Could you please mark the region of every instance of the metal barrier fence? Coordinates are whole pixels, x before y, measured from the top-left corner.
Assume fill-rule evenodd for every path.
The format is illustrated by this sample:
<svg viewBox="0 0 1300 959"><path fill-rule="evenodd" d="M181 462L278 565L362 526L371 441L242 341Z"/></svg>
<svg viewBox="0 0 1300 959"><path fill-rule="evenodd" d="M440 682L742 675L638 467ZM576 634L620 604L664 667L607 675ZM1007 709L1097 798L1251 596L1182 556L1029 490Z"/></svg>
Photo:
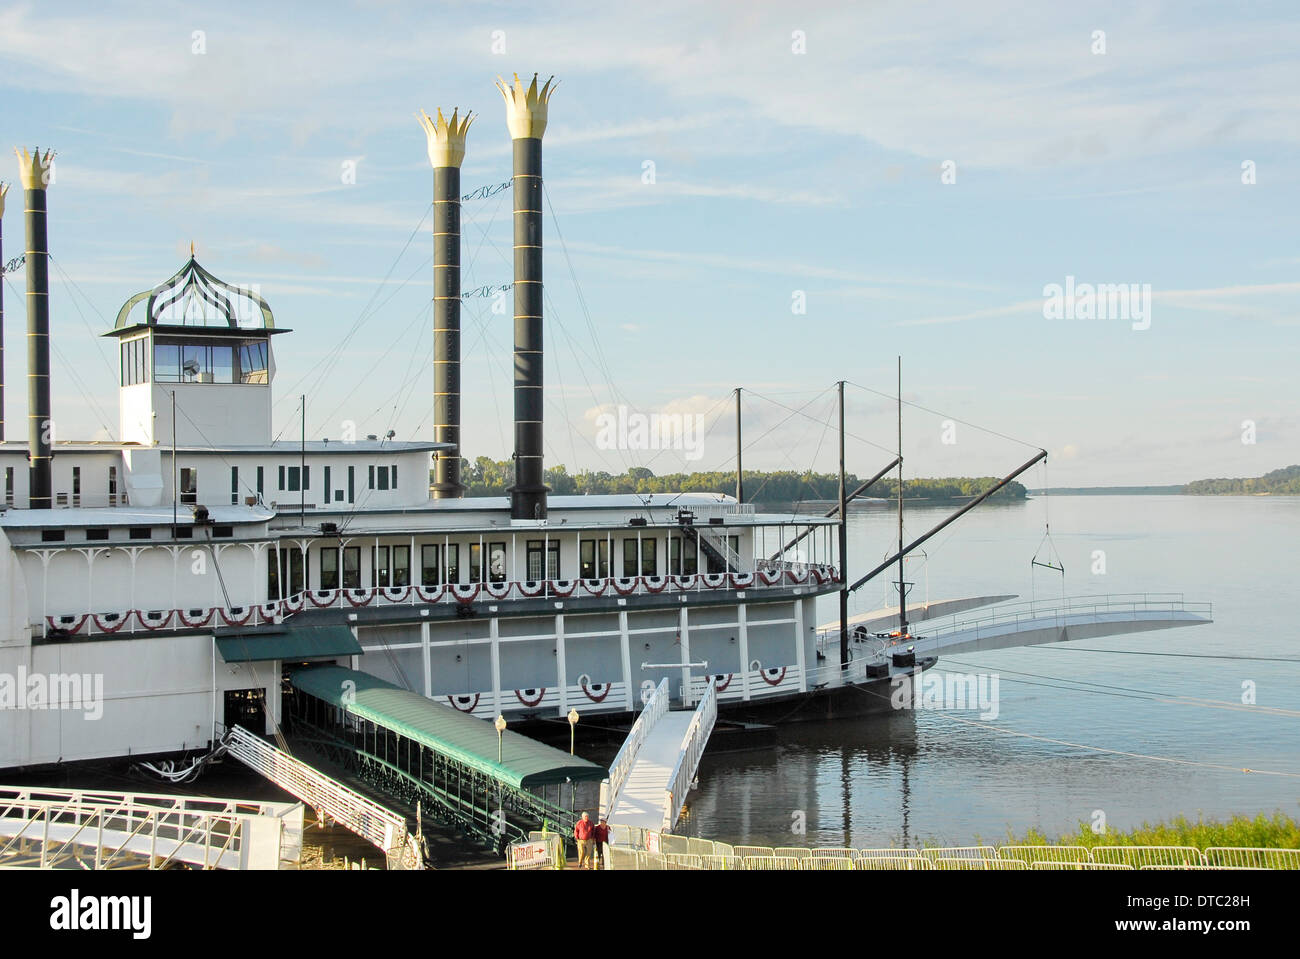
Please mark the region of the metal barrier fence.
<svg viewBox="0 0 1300 959"><path fill-rule="evenodd" d="M937 870L1162 870L1181 869L1212 870L1279 869L1300 870L1300 850L1250 847L1209 847L1203 851L1190 846L1099 846L1091 848L1074 845L1026 845L913 848L889 848L733 846L720 842L647 831L637 846L630 843L611 846L608 869L798 870L802 871Z"/></svg>

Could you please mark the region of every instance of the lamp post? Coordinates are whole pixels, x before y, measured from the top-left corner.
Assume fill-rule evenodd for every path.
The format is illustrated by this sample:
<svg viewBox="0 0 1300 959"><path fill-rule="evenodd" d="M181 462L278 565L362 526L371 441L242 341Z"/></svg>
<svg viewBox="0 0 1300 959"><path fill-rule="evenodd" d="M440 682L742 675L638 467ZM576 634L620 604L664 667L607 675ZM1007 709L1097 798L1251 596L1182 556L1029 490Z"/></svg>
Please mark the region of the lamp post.
<svg viewBox="0 0 1300 959"><path fill-rule="evenodd" d="M501 714L497 715L494 725L498 735L498 763L502 763L502 736L507 726L506 722Z"/></svg>
<svg viewBox="0 0 1300 959"><path fill-rule="evenodd" d="M576 708L571 708L567 716L571 729L571 745L570 754L574 756L576 732L576 726L579 720L579 714Z"/></svg>

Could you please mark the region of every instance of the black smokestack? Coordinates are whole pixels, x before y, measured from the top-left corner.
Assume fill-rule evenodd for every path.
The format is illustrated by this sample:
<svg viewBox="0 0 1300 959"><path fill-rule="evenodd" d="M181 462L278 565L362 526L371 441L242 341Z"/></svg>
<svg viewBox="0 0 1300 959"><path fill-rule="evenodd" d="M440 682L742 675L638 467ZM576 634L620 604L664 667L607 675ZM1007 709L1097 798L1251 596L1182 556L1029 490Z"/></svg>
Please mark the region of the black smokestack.
<svg viewBox="0 0 1300 959"><path fill-rule="evenodd" d="M514 249L514 359L515 483L511 490L511 520L534 520L547 518L547 489L544 483L543 444L543 370L542 139L546 126L549 99L554 90L550 79L539 91L536 74L526 92L516 74L512 86L500 80L498 85L506 102L508 124L513 142Z"/></svg>
<svg viewBox="0 0 1300 959"><path fill-rule="evenodd" d="M38 151L30 156L25 149L17 151L20 161L20 178L24 187L26 232L27 317L30 492L30 507L34 509L51 508L52 427L50 409L49 319L48 252L46 198L54 152L49 151L42 157Z"/></svg>
<svg viewBox="0 0 1300 959"><path fill-rule="evenodd" d="M435 440L455 445L455 450L438 452L432 493L436 498L455 498L463 495L464 489L461 479L460 295L460 165L464 158L466 132L474 117L469 113L461 120L456 110L448 121L438 109L436 121L423 113L420 119L428 139L428 154L434 169L434 385Z"/></svg>

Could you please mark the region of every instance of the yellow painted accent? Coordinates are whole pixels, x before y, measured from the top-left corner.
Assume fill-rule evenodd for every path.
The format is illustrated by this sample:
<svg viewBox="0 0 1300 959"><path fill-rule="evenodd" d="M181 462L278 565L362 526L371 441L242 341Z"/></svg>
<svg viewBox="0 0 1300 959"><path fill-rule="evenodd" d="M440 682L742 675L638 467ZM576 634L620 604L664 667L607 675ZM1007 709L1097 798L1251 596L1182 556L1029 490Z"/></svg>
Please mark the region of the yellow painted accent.
<svg viewBox="0 0 1300 959"><path fill-rule="evenodd" d="M542 137L547 126L549 100L555 89L553 76L539 90L535 73L531 85L525 90L517 74L513 74L513 86L498 76L497 86L506 103L508 128L513 139Z"/></svg>
<svg viewBox="0 0 1300 959"><path fill-rule="evenodd" d="M426 133L428 155L433 167L460 167L465 154L467 130L475 117L469 110L463 118L458 117L458 108L454 109L452 117L448 120L438 108L436 120L423 111L417 112L417 118Z"/></svg>
<svg viewBox="0 0 1300 959"><path fill-rule="evenodd" d="M55 155L54 150L47 150L42 158L38 147L35 153L30 153L24 148L15 148L15 154L19 160L20 179L25 190L47 190L49 170Z"/></svg>

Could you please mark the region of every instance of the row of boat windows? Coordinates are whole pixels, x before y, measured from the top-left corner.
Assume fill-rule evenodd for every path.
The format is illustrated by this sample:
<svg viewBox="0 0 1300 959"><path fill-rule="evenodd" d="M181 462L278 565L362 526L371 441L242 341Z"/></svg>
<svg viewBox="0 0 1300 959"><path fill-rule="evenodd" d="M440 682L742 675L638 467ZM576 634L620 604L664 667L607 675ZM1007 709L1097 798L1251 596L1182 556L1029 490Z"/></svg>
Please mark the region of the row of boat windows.
<svg viewBox="0 0 1300 959"><path fill-rule="evenodd" d="M324 465L322 482L319 488L324 503L339 502L355 503L357 488L357 466L333 468ZM257 502L265 492L266 468L259 466L254 469L255 487L241 487L241 475L239 466L230 466L230 503L237 506L242 496L246 501ZM277 468L277 491L300 493L312 490L312 469L310 465L288 466L280 464ZM368 465L366 481L368 490L388 491L397 489L397 465ZM198 468L181 468L180 473L179 499L182 504L198 504ZM334 486L335 479L342 485ZM249 471L246 467L245 478Z"/></svg>
<svg viewBox="0 0 1300 959"><path fill-rule="evenodd" d="M194 539L194 528L190 526L180 526L173 528L165 528L161 530L163 538L186 539ZM127 527L127 540L149 540L153 538L154 529L150 527ZM108 541L110 537L110 528L85 528L83 532L85 541ZM41 533L41 542L66 542L68 529L43 529ZM233 538L233 526L216 525L212 527L212 538Z"/></svg>
<svg viewBox="0 0 1300 959"><path fill-rule="evenodd" d="M264 340L252 340L233 344L226 340L209 341L171 338L159 336L154 338L151 364L148 338L140 338L121 343L121 385L126 386L149 382L177 382L266 384L268 380L268 343Z"/></svg>
<svg viewBox="0 0 1300 959"><path fill-rule="evenodd" d="M74 466L71 470L71 490L55 492L55 506L69 506L78 507L82 505L82 467ZM125 491L119 491L117 466L109 466L108 471L108 506L126 505ZM4 467L4 504L11 507L15 505L15 483L16 479L14 467Z"/></svg>
<svg viewBox="0 0 1300 959"><path fill-rule="evenodd" d="M268 597L290 596L306 589L401 587L413 585L410 545L380 545L368 547L369 567L363 581L362 546L326 547L304 553L299 549L283 548L268 557ZM454 583L504 582L511 577L505 541L482 544L434 544L418 546L418 585L430 586ZM530 540L525 543L524 569L517 572L523 580L563 580L570 577L562 566L559 541ZM622 558L614 575L625 577L662 575L658 562L658 539L622 539ZM697 555L693 542L674 535L668 541L667 574L692 575L700 571L719 573L726 569L725 563L707 555ZM609 540L580 540L577 576L586 580L610 577ZM739 536L729 536L731 551L739 553ZM462 545L465 545L466 577L462 579ZM315 570L304 567L313 558Z"/></svg>

